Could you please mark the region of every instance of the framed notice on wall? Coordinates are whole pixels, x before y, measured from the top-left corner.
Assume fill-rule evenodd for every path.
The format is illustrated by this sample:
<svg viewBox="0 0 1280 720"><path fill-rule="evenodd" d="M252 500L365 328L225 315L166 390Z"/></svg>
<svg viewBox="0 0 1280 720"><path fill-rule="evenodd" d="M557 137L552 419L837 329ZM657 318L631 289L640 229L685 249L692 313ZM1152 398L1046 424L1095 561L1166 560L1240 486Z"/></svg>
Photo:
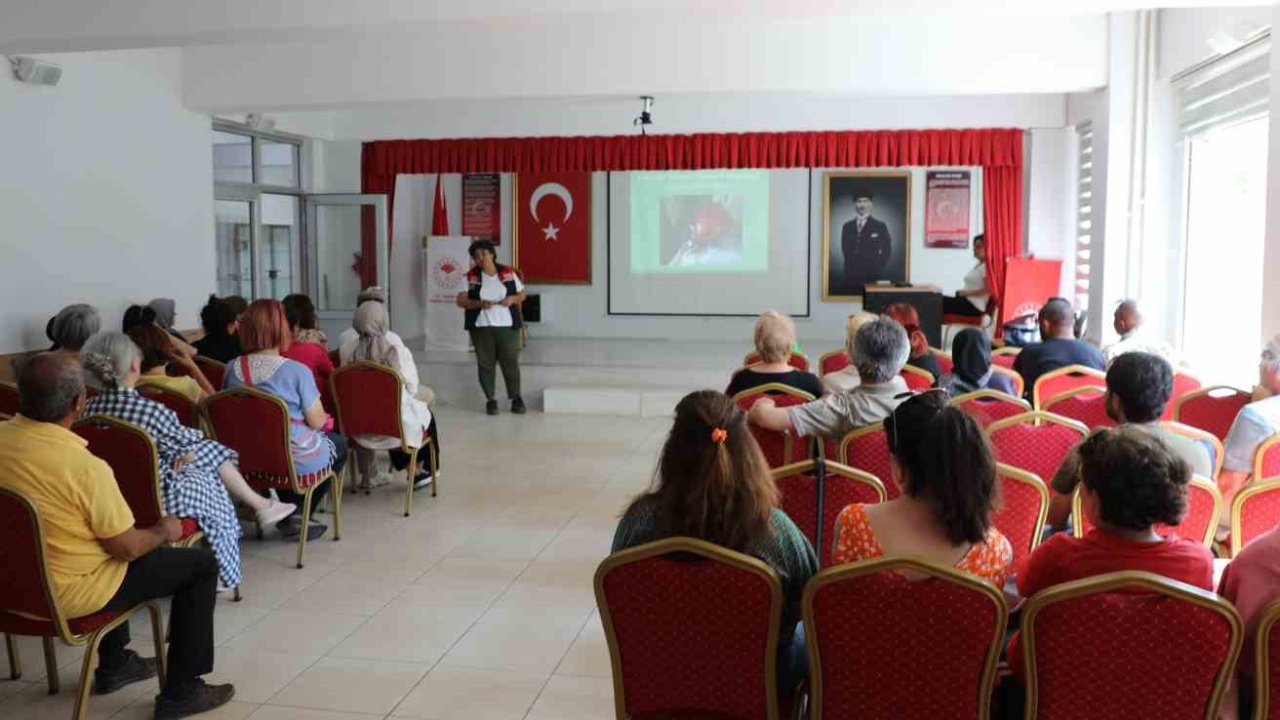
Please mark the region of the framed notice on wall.
<svg viewBox="0 0 1280 720"><path fill-rule="evenodd" d="M927 171L926 182L926 203L925 246L933 248L967 248L969 242L970 222L971 174L969 170L957 170L935 171Z"/></svg>
<svg viewBox="0 0 1280 720"><path fill-rule="evenodd" d="M500 176L496 173L485 173L481 174L464 174L462 180L463 205L462 218L462 235L471 237L475 240L486 240L497 244L501 243L500 194Z"/></svg>

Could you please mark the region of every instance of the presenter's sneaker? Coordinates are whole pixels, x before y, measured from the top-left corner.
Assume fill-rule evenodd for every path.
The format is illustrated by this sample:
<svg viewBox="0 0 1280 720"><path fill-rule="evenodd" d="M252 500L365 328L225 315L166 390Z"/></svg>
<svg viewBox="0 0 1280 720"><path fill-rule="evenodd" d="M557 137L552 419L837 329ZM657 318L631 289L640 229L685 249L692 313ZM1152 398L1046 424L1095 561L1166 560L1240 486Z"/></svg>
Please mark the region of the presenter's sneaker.
<svg viewBox="0 0 1280 720"><path fill-rule="evenodd" d="M156 697L156 703L154 716L155 720L173 720L210 711L226 704L234 697L235 690L232 684L210 685L201 680L197 679L179 691L172 694L167 690Z"/></svg>
<svg viewBox="0 0 1280 720"><path fill-rule="evenodd" d="M496 400L491 399L486 402L486 414L491 416L495 416L499 414L498 404Z"/></svg>
<svg viewBox="0 0 1280 720"><path fill-rule="evenodd" d="M526 414L527 409L523 400L519 397L512 399L511 410L512 414Z"/></svg>
<svg viewBox="0 0 1280 720"><path fill-rule="evenodd" d="M157 675L157 661L153 658L143 658L131 650L125 650L126 659L119 667L106 671L100 668L96 669L93 690L95 694L104 695L112 693L130 684L149 679Z"/></svg>

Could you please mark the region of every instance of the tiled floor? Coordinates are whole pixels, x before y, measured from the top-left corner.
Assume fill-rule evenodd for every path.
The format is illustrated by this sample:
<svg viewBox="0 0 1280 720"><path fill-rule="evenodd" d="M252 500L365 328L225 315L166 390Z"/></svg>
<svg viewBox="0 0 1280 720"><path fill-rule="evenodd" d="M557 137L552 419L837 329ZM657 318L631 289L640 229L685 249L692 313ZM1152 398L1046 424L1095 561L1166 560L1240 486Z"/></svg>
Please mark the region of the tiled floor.
<svg viewBox="0 0 1280 720"><path fill-rule="evenodd" d="M343 538L336 544L327 537L309 546L305 570L293 568L295 545L273 538L244 540L245 598L240 604L220 596L216 615L217 667L210 680L236 683L237 701L206 717L210 720L361 720L394 717L428 720L604 720L614 717L608 655L594 602L592 578L597 562L607 554L618 514L629 497L647 486L669 419L529 414L494 418L448 406L438 411L445 450L440 496L417 494L412 518L402 518L403 484L345 498ZM70 717L82 652L59 646L61 695L47 696L39 643L25 639L20 642L26 672L20 681L0 680L0 719L59 720ZM90 719L142 720L151 716L154 682L89 700ZM149 656L149 633L141 616L134 620L134 646Z"/></svg>

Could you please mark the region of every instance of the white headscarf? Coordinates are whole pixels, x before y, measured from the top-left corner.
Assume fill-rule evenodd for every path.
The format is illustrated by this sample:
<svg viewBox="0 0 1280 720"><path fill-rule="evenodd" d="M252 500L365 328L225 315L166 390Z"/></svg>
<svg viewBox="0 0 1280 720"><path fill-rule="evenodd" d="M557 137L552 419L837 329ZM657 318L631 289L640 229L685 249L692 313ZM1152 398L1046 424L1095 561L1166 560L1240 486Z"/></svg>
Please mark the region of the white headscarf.
<svg viewBox="0 0 1280 720"><path fill-rule="evenodd" d="M353 317L352 326L360 337L351 358L356 361L366 361L386 365L394 365L393 358L394 348L386 336L389 329L389 318L385 305L376 301L367 301L360 304Z"/></svg>

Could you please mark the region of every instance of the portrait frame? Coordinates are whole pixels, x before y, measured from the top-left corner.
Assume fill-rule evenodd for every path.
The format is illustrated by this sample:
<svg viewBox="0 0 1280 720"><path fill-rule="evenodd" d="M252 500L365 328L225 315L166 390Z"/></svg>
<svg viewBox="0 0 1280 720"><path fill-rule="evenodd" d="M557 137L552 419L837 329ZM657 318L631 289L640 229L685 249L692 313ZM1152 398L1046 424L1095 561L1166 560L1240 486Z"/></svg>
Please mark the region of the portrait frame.
<svg viewBox="0 0 1280 720"><path fill-rule="evenodd" d="M873 170L823 170L822 257L822 300L828 302L853 302L862 300L865 283L881 280L893 282L910 282L912 211L912 171L908 169L877 169ZM845 260L842 244L842 231L833 227L837 221L843 225L852 215L852 201L847 198L853 189L864 186L877 195L889 195L891 200L883 205L891 210L887 219L877 215L874 207L869 217L883 224L888 231L891 254L886 266L878 269L848 265ZM852 278L846 276L846 267L863 270ZM896 257L897 253L901 255L901 262ZM834 210L840 217L833 217Z"/></svg>

